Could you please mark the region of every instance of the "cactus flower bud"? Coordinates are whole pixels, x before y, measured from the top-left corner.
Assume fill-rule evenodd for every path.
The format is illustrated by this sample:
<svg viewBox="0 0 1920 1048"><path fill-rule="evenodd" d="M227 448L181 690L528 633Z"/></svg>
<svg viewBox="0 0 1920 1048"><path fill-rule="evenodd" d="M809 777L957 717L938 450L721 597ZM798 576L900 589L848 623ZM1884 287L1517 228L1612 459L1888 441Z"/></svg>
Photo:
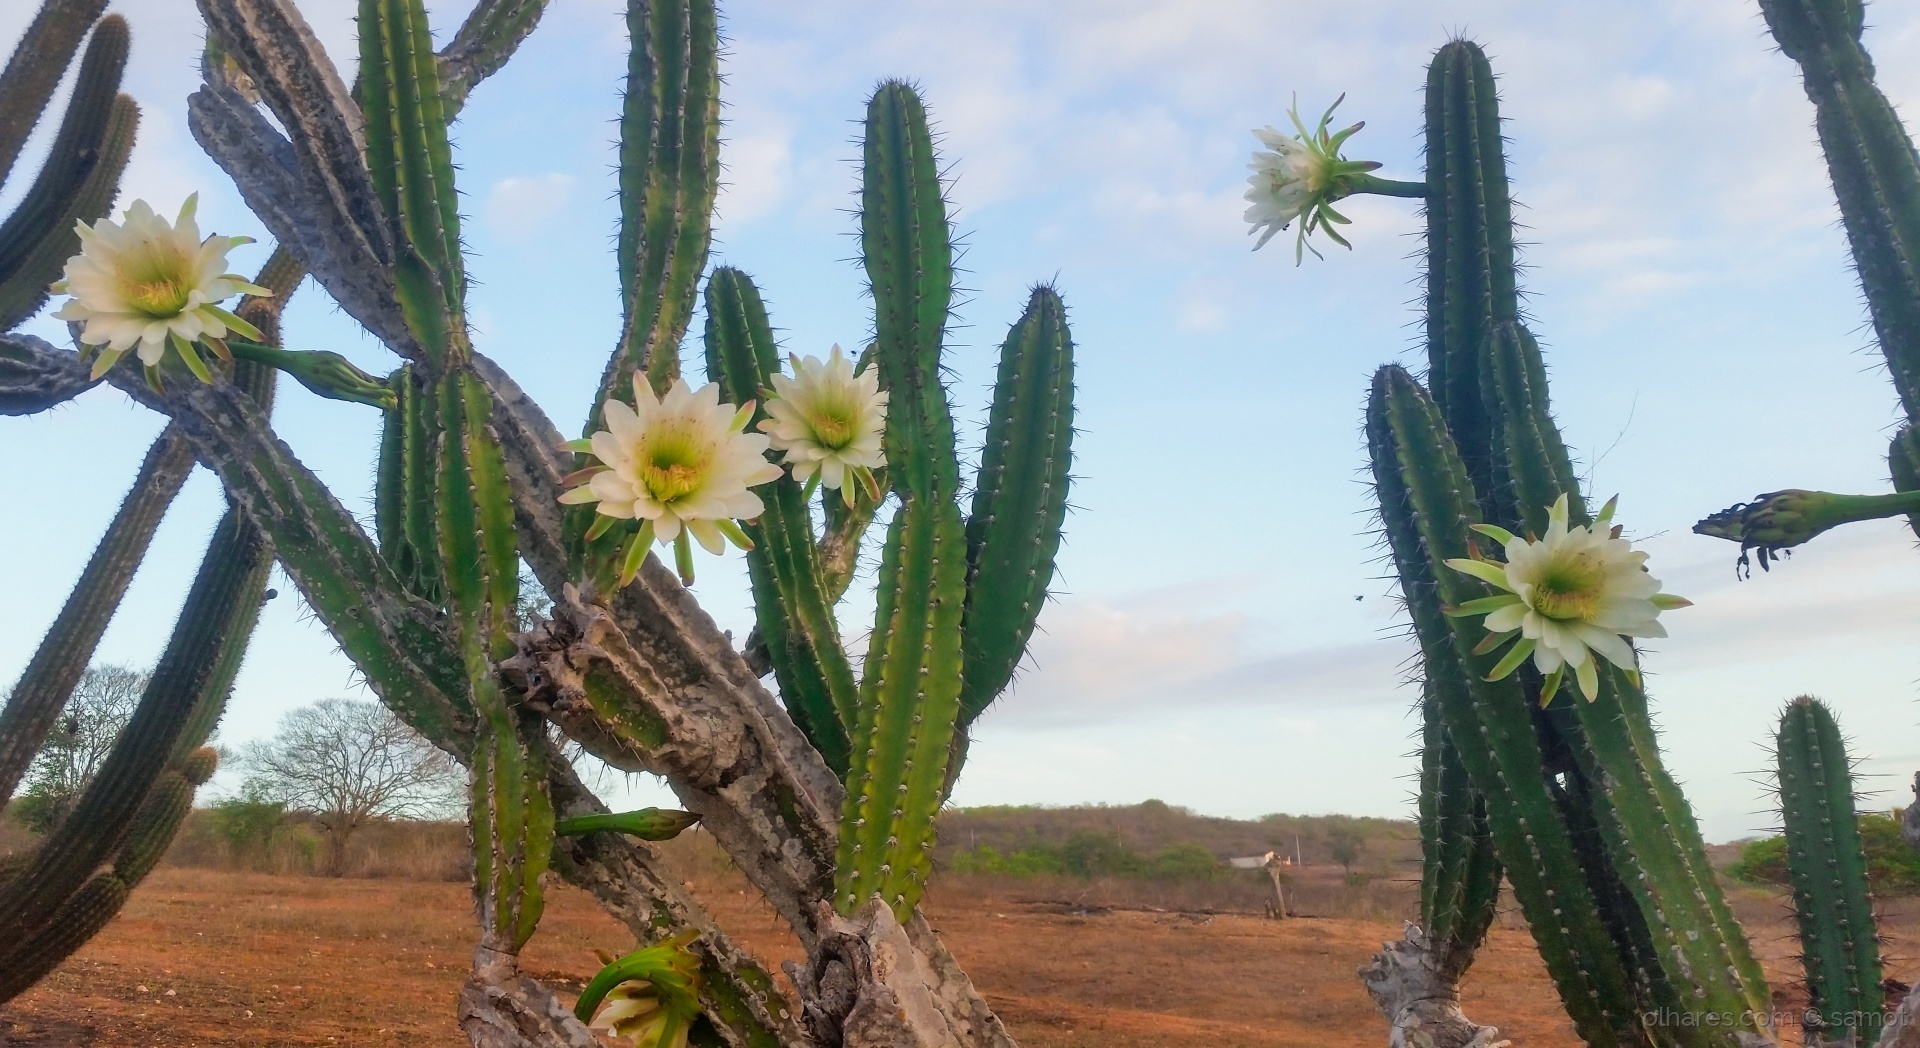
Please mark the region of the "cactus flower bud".
<svg viewBox="0 0 1920 1048"><path fill-rule="evenodd" d="M844 483L850 473L877 498L878 492L870 471L885 465L882 443L889 394L878 388L878 369L869 367L857 373L837 343L825 362L816 357L790 356L794 376L776 374L770 378L776 395L766 405L768 417L758 427L770 437L772 450L784 452L784 461L796 481L809 482L815 478L826 487L841 490L851 505L854 485Z"/></svg>
<svg viewBox="0 0 1920 1048"><path fill-rule="evenodd" d="M1297 113L1297 105L1288 112L1297 134L1290 136L1270 126L1252 130L1266 149L1254 151L1245 199L1251 203L1243 218L1250 224L1249 234L1260 234L1253 249L1257 250L1296 219L1302 219L1295 247L1297 265L1309 249L1318 257L1325 257L1307 241L1309 234L1317 230L1344 248L1352 245L1333 228L1351 221L1332 208L1332 203L1352 194L1365 192L1399 196L1424 196L1425 184L1388 181L1367 174L1381 166L1377 161L1348 161L1338 154L1345 141L1365 126L1360 122L1336 133L1328 130L1331 117L1344 95L1330 106L1315 129L1310 132Z"/></svg>
<svg viewBox="0 0 1920 1048"><path fill-rule="evenodd" d="M195 345L201 343L226 356L221 339L230 332L258 341L260 332L216 303L239 293L266 295L271 292L227 271L227 252L251 238L211 235L201 240L195 218L197 194L188 197L173 224L156 214L144 200L135 200L118 224L105 217L92 224L77 223L82 251L67 261L63 278L49 289L72 296L53 317L82 325L79 340L84 347L104 346L93 363L92 377L99 378L128 351L135 351L153 379L170 344L196 376L211 382L211 373Z"/></svg>
<svg viewBox="0 0 1920 1048"><path fill-rule="evenodd" d="M636 1048L685 1048L693 1019L699 1014L700 959L685 948L698 934L690 930L628 955L608 964L584 989L574 1011L583 1022L592 1016L589 1026L625 1040Z"/></svg>
<svg viewBox="0 0 1920 1048"><path fill-rule="evenodd" d="M1629 673L1638 672L1635 652L1625 638L1667 636L1657 617L1661 611L1690 605L1684 598L1659 592L1661 583L1645 569L1646 552L1636 551L1610 524L1616 502L1610 500L1590 526L1568 527L1568 497L1563 493L1550 509L1547 534L1539 539L1517 537L1499 527L1475 524L1474 529L1505 546L1506 564L1475 558L1449 559L1446 566L1486 581L1506 592L1447 609L1451 616L1483 614L1489 635L1475 652L1482 655L1518 639L1487 677L1493 681L1509 675L1530 655L1546 678L1540 695L1543 706L1558 690L1566 670L1572 668L1582 694L1590 701L1598 696L1597 660L1602 657Z"/></svg>
<svg viewBox="0 0 1920 1048"><path fill-rule="evenodd" d="M1740 567L1748 567L1748 550L1757 550L1762 570L1768 570L1775 556L1837 525L1920 511L1920 491L1873 496L1853 496L1798 489L1787 489L1757 496L1751 502L1739 503L1694 524L1694 533L1736 541L1741 546Z"/></svg>
<svg viewBox="0 0 1920 1048"><path fill-rule="evenodd" d="M238 358L251 360L277 369L291 376L316 395L330 399L367 405L390 410L395 406L395 394L383 380L360 369L340 354L322 350L283 350L274 347L234 340L228 343L229 350Z"/></svg>

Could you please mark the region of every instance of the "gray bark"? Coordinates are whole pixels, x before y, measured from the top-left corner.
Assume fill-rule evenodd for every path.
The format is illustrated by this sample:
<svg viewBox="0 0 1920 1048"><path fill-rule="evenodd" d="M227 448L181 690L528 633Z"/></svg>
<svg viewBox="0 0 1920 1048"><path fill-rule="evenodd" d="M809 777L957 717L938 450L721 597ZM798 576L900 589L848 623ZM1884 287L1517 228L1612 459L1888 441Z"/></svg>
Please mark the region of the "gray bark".
<svg viewBox="0 0 1920 1048"><path fill-rule="evenodd" d="M1500 1048L1511 1043L1501 1038L1496 1027L1478 1025L1466 1017L1459 1004L1457 986L1442 970L1423 932L1409 923L1401 940L1385 943L1380 953L1358 972L1381 1014L1389 1021L1389 1048Z"/></svg>

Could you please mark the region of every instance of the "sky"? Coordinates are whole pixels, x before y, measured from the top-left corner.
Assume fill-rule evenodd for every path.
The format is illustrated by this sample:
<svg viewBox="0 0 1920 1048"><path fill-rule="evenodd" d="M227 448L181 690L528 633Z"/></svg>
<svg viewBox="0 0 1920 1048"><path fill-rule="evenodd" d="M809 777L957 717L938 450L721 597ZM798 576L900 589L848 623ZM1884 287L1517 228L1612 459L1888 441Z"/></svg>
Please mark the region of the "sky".
<svg viewBox="0 0 1920 1048"><path fill-rule="evenodd" d="M1055 281L1070 308L1079 382L1072 505L1052 599L1018 683L982 718L955 804L1167 801L1210 814L1410 814L1415 742L1409 641L1375 534L1359 417L1369 377L1382 362L1421 363L1416 202L1373 197L1350 201L1352 247L1296 267L1287 234L1255 253L1241 216L1252 127L1283 124L1293 99L1309 117L1344 93L1340 118L1367 121L1346 155L1383 162L1385 176L1420 179L1421 93L1427 58L1454 34L1483 43L1500 77L1532 318L1552 372L1555 411L1596 495L1621 494L1620 518L1668 589L1692 598L1644 658L1667 757L1713 840L1771 828L1765 774L1778 709L1802 692L1826 698L1852 735L1870 805L1902 805L1920 757L1920 557L1903 522L1859 524L1821 538L1769 573L1737 583L1732 545L1688 532L1698 517L1782 486L1880 493L1896 403L1871 339L1795 66L1774 50L1751 0L1546 5L1517 1L1104 0L913 2L738 0L725 6L723 177L712 260L753 274L789 351L864 344L872 323L852 240L858 121L877 81L902 76L919 85L942 137L967 288L948 347L962 433L977 441L998 344L1035 281ZM506 366L567 432L577 430L616 334L614 127L626 45L619 2L572 0L555 6L509 67L476 90L455 129L477 346ZM104 387L41 417L0 420L0 545L9 550L0 621L0 680L16 677L68 591L162 420ZM184 126L202 35L190 4L119 4L135 40L126 86L145 114L123 193L169 211L197 191L203 230L267 238ZM284 712L327 695L359 695L350 666L282 577L241 675L220 736L229 744L269 735ZM99 657L144 666L157 656L223 501L216 483L200 470L166 520ZM377 413L282 385L278 431L353 510L368 519ZM381 374L397 362L309 283L294 296L285 327L289 348L330 348ZM1866 39L1896 104L1920 97L1920 11L1874 5ZM741 558L701 559L696 594L721 624L743 636L752 619ZM353 61L351 2L304 0L302 7L337 60ZM856 591L841 620L854 637L871 623L871 595ZM0 41L16 37L31 5L0 8ZM665 796L653 783L609 784L645 804ZM265 242L235 252L243 273L265 260ZM448 4L432 12L443 34L466 12ZM699 316L686 350L697 371Z"/></svg>

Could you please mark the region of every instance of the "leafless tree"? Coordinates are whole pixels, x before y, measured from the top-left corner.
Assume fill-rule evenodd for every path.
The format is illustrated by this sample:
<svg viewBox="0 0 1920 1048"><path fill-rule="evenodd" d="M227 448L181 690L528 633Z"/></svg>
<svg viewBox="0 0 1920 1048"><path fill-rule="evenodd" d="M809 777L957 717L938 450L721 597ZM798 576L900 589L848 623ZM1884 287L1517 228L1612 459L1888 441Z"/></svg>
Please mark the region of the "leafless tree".
<svg viewBox="0 0 1920 1048"><path fill-rule="evenodd" d="M23 793L36 802L26 808L29 823L44 828L59 820L105 759L123 727L131 717L151 677L148 672L121 665L99 665L88 668L73 689L61 717L34 758Z"/></svg>
<svg viewBox="0 0 1920 1048"><path fill-rule="evenodd" d="M241 749L240 764L247 774L243 788L250 798L284 803L290 810L312 813L327 837L327 872L335 877L344 873L347 844L354 832L372 818L448 818L458 811L465 784L465 771L445 753L427 742L380 703L331 697L287 714L272 740L254 742Z"/></svg>

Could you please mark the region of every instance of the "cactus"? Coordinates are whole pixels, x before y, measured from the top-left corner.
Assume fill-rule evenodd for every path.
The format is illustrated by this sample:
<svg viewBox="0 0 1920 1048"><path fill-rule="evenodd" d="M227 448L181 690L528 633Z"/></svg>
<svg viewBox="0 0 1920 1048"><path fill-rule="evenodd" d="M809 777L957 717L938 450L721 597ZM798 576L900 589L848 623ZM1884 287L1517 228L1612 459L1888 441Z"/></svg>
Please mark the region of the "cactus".
<svg viewBox="0 0 1920 1048"><path fill-rule="evenodd" d="M1880 1032L1884 1003L1876 927L1868 885L1868 872L1855 809L1851 768L1836 720L1824 704L1806 695L1786 705L1776 737L1777 785L1787 845L1787 861L1809 995L1809 1014L1819 1018L1806 1026L1825 1043L1871 1044Z"/></svg>
<svg viewBox="0 0 1920 1048"><path fill-rule="evenodd" d="M829 492L822 499L829 536L816 540L802 484L785 476L764 488L767 510L748 529L759 635L793 717L848 788L839 841L834 905L847 916L878 894L903 922L914 908L931 868L932 821L964 759L964 730L1008 685L1046 596L1066 505L1072 424L1072 346L1061 301L1051 287L1038 287L1004 344L970 514L962 518L952 415L939 372L949 302L953 255L944 196L924 107L911 87L895 82L881 85L869 103L864 148L861 243L875 303L876 340L869 358L889 396L885 435L888 482L898 503L881 556L875 626L856 682L832 615L847 572L828 578L828 540L837 521L861 528L873 509ZM779 363L760 294L744 273L722 267L707 284L707 367L730 400L746 402L768 387Z"/></svg>
<svg viewBox="0 0 1920 1048"><path fill-rule="evenodd" d="M644 839L667 837L698 817L794 925L816 971L843 962L848 914L876 894L887 901L873 930L914 963L865 964L853 993L821 991L805 1003L815 1030L861 1007L920 1044L953 1030L978 1048L1011 1042L914 909L929 867L932 822L964 754L961 730L1007 687L1045 597L1065 511L1072 426L1072 347L1058 295L1040 287L1006 342L970 519L960 509L960 459L940 370L954 259L942 187L920 98L899 82L882 85L871 108L862 245L877 304L871 363L894 405L883 441L890 464L813 508L808 489L787 479L768 485L756 520L697 522L750 545L757 613L788 711L770 701L722 635L650 553L652 528L577 507L554 426L470 340L449 119L538 21L541 0L481 0L445 50L433 53L420 0L361 0L359 70L350 88L289 0L200 0L209 28L204 87L189 101L190 125L279 242L274 264L287 289L307 272L404 361L381 381L324 352L287 353L271 337L222 345L239 364L176 375L191 359L164 357L147 384L107 363L105 378L174 419L189 450L221 477L238 520L271 542L285 570L383 702L469 767L479 948L458 1009L475 1043L582 1044L586 1033L548 989L518 971L517 952L537 930L548 864L590 888L646 942L684 947L703 1012L687 1020L695 1043L802 1045L809 1039L768 978L654 864ZM706 260L718 171L719 16L710 0L632 0L626 18L633 45L621 129L621 228L616 252L625 324L586 424L594 433L637 370L655 392L672 388ZM319 394L383 411L372 538L272 432L262 399L235 379L283 370ZM758 291L740 271L723 268L707 279L709 374L736 404L760 400L779 363ZM619 764L665 772L690 812L607 814L576 781L550 726ZM880 623L858 677L840 644L834 608L852 580L862 538L887 501L894 506L881 562ZM22 341L0 354L1 403L39 410L77 392L53 348ZM554 599L554 618L525 633L515 617L522 555ZM59 892L92 912L117 897L113 885L73 877L65 864ZM179 800L169 777L143 826L164 824ZM910 1015L873 1007L902 994L932 1006ZM192 712L173 736L195 735L206 718ZM144 845L126 853L129 872L152 858Z"/></svg>

